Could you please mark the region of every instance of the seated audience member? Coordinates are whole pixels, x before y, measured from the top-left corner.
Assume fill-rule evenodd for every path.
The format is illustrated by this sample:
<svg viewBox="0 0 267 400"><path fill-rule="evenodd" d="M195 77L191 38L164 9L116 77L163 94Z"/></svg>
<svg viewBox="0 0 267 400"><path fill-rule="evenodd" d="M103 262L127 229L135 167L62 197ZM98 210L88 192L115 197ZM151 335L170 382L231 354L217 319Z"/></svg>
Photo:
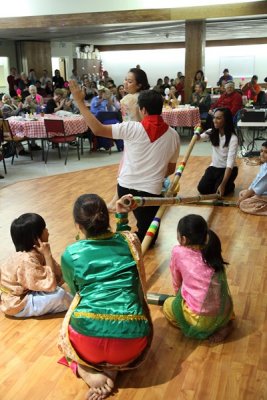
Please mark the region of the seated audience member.
<svg viewBox="0 0 267 400"><path fill-rule="evenodd" d="M181 75L183 76L180 76L180 78L179 82L176 86L176 95L177 97L181 96L181 103L184 104L184 90L185 80L185 76Z"/></svg>
<svg viewBox="0 0 267 400"><path fill-rule="evenodd" d="M81 83L81 79L79 75L78 74L77 70L75 69L76 68L72 69L72 76L71 74L70 79L74 80L78 83Z"/></svg>
<svg viewBox="0 0 267 400"><path fill-rule="evenodd" d="M23 106L21 102L20 101L17 105L16 103L10 96L9 94L4 94L2 97L2 103L1 110L3 118L4 119L6 119L12 116L17 116L22 112L23 108ZM25 150L22 144L22 143L17 142L19 143L16 143L16 151L18 155L29 155L29 153L25 151Z"/></svg>
<svg viewBox="0 0 267 400"><path fill-rule="evenodd" d="M178 100L176 96L176 88L175 86L171 86L167 95L164 95L165 103L167 102L167 105L169 105L173 108L177 107L178 105Z"/></svg>
<svg viewBox="0 0 267 400"><path fill-rule="evenodd" d="M25 98L24 107L24 109L28 111L29 112L35 112L39 110L40 112L40 107L43 106L44 102L43 98L42 96L37 94L37 89L35 85L30 85L29 88L30 95Z"/></svg>
<svg viewBox="0 0 267 400"><path fill-rule="evenodd" d="M239 194L239 198L238 205L241 210L246 213L258 215L263 215L267 216L267 140L262 145L260 153L260 162L261 166L259 172L248 189L242 190Z"/></svg>
<svg viewBox="0 0 267 400"><path fill-rule="evenodd" d="M47 81L45 88L46 96L48 97L52 97L54 94L54 89L52 81Z"/></svg>
<svg viewBox="0 0 267 400"><path fill-rule="evenodd" d="M45 96L47 95L45 90L46 89L42 88L41 83L38 79L35 84L37 90L37 94L38 94L43 97L47 97Z"/></svg>
<svg viewBox="0 0 267 400"><path fill-rule="evenodd" d="M165 76L164 79L162 86L162 90L164 94L164 90L167 88L171 88L170 87L169 77L167 76Z"/></svg>
<svg viewBox="0 0 267 400"><path fill-rule="evenodd" d="M45 89L48 82L52 82L52 76L51 78L48 74L48 72L45 68L43 71L43 76L39 79L41 83L41 87Z"/></svg>
<svg viewBox="0 0 267 400"><path fill-rule="evenodd" d="M55 89L58 88L62 89L64 86L64 80L62 76L61 78L60 72L57 68L55 71L55 74L52 79L53 83Z"/></svg>
<svg viewBox="0 0 267 400"><path fill-rule="evenodd" d="M177 75L174 81L175 86L179 83L181 75L182 77L183 75L183 73L181 72L177 72Z"/></svg>
<svg viewBox="0 0 267 400"><path fill-rule="evenodd" d="M212 110L213 110L220 107L227 108L231 111L232 116L234 117L238 110L239 111L243 106L242 99L242 95L235 90L235 86L234 82L230 81L225 84L225 93L223 93L217 101L211 105L211 113L213 113Z"/></svg>
<svg viewBox="0 0 267 400"><path fill-rule="evenodd" d="M112 96L110 90L104 87L99 87L98 92L98 96L94 97L91 102L90 108L91 112L95 115L100 111L116 111L115 107L112 102Z"/></svg>
<svg viewBox="0 0 267 400"><path fill-rule="evenodd" d="M64 97L64 93L62 89L55 89L54 96L52 99L49 99L46 105L46 114L51 114L57 112L55 111L63 110L64 105L65 101Z"/></svg>
<svg viewBox="0 0 267 400"><path fill-rule="evenodd" d="M12 116L16 116L19 115L22 110L23 106L22 102L19 102L17 105L16 103L11 97L9 94L4 94L2 97L2 103L1 110L3 118L4 119L8 118Z"/></svg>
<svg viewBox="0 0 267 400"><path fill-rule="evenodd" d="M73 112L73 99L70 98L70 91L68 87L64 87L66 88L62 89L63 93L64 102L63 109L64 111Z"/></svg>
<svg viewBox="0 0 267 400"><path fill-rule="evenodd" d="M253 75L249 83L248 81L242 88L242 91L243 95L246 95L248 99L249 100L253 101L255 104L257 101L257 97L261 90L261 86L257 83L258 81L258 77L257 75Z"/></svg>
<svg viewBox="0 0 267 400"><path fill-rule="evenodd" d="M205 88L206 86L204 82L197 82L194 87L194 91L191 97L191 105L197 107L199 107L200 116L201 120L206 120L211 104L211 95L205 92Z"/></svg>
<svg viewBox="0 0 267 400"><path fill-rule="evenodd" d="M120 111L121 107L120 101L126 94L124 89L124 85L122 84L116 88L116 94L113 100L114 105L116 109L116 110Z"/></svg>
<svg viewBox="0 0 267 400"><path fill-rule="evenodd" d="M83 85L82 84L82 89L84 93L85 97L85 100L91 102L92 98L98 95L98 90L97 90L95 82L90 81L88 77L86 78L84 78Z"/></svg>
<svg viewBox="0 0 267 400"><path fill-rule="evenodd" d="M225 83L229 81L233 81L233 77L229 74L229 71L226 67L223 72L223 74L219 79L217 83L218 86L221 86L223 82L224 83Z"/></svg>
<svg viewBox="0 0 267 400"><path fill-rule="evenodd" d="M163 96L164 94L164 92L162 87L163 85L163 81L160 77L157 81L156 85L153 87L153 91L154 90L162 94Z"/></svg>
<svg viewBox="0 0 267 400"><path fill-rule="evenodd" d="M113 81L114 84L113 78L112 80L112 77L110 77L108 71L103 71L103 75L102 80L104 81L104 85L105 85L109 82L107 81Z"/></svg>

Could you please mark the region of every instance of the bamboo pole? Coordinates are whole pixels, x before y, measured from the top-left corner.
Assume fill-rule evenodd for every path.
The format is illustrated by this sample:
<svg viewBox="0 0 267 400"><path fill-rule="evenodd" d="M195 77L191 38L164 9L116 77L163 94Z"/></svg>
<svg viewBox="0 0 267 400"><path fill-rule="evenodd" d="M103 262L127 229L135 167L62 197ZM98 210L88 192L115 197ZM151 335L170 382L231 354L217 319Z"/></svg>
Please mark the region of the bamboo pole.
<svg viewBox="0 0 267 400"><path fill-rule="evenodd" d="M127 198L124 202L125 205L130 205L131 209L134 209L138 207L156 206L167 205L175 205L195 203L197 204L199 201L212 200L217 200L219 197L219 195L215 193L216 194L200 195L193 196L187 197L178 197L180 196L172 197L142 197L134 196L130 202ZM202 203L205 204L205 202Z"/></svg>
<svg viewBox="0 0 267 400"><path fill-rule="evenodd" d="M176 195L179 190L179 181L181 177L186 164L195 144L198 139L201 128L199 128L199 131L195 133L190 142L187 150L182 161L179 165L175 173L169 189L168 189L166 193L166 197L172 197L176 196ZM159 209L150 226L142 242L142 253L145 254L149 247L151 242L157 231L159 226L160 221L166 209L166 206L162 205Z"/></svg>

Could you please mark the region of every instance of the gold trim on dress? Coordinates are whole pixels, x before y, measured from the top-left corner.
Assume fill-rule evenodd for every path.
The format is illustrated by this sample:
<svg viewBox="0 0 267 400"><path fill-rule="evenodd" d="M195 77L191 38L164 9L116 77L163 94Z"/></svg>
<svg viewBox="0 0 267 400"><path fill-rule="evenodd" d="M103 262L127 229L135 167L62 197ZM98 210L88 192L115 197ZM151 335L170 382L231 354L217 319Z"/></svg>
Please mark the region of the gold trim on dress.
<svg viewBox="0 0 267 400"><path fill-rule="evenodd" d="M99 314L90 312L86 312L80 311L81 312L74 311L73 315L78 318L80 317L84 317L93 319L102 320L122 320L120 321L127 320L127 321L134 320L145 320L146 322L147 318L143 315L119 315L103 314Z"/></svg>

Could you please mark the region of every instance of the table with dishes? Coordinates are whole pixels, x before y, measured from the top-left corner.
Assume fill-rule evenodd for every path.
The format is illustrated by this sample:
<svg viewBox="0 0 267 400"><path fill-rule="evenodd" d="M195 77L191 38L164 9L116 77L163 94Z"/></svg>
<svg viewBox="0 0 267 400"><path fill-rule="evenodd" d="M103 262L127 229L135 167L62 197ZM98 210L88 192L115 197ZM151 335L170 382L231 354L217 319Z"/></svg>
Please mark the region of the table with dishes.
<svg viewBox="0 0 267 400"><path fill-rule="evenodd" d="M15 117L9 117L8 119L13 135L20 137L26 137L32 139L42 139L47 137L45 128L44 119L48 119L63 120L65 129L66 135L73 135L85 132L88 130L85 120L83 116L75 114L63 116L52 114L45 114L44 117L39 115L31 117L25 118L19 116ZM53 134L50 135L53 136Z"/></svg>
<svg viewBox="0 0 267 400"><path fill-rule="evenodd" d="M200 124L200 117L199 108L197 108L189 106L180 106L176 108L163 108L162 115L163 118L165 122L169 125L173 127L193 127Z"/></svg>

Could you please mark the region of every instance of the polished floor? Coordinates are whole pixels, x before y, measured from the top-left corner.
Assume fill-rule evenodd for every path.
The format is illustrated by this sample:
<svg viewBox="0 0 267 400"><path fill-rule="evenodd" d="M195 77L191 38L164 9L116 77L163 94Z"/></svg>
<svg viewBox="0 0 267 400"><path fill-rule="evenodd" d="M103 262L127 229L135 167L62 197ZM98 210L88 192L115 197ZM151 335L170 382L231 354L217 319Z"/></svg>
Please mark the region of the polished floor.
<svg viewBox="0 0 267 400"><path fill-rule="evenodd" d="M4 179L0 179L0 189L6 186L20 181L70 172L100 167L108 165L119 164L123 153L118 152L114 145L110 154L104 150L90 153L87 139L84 143L84 154L82 155L80 160L78 160L76 148L71 146L69 151L67 165L64 165L64 151L62 151L62 158L58 159L58 153L56 149L50 150L47 165L42 160L42 151L37 151L33 152L33 160L31 160L29 156L20 156L14 160L14 165L11 164L11 158L6 159L7 173ZM210 143L197 143L193 150L192 155L210 155L211 152ZM181 137L181 149L180 153L182 156L190 141L190 138L187 131ZM3 166L0 162L0 174L4 175Z"/></svg>

